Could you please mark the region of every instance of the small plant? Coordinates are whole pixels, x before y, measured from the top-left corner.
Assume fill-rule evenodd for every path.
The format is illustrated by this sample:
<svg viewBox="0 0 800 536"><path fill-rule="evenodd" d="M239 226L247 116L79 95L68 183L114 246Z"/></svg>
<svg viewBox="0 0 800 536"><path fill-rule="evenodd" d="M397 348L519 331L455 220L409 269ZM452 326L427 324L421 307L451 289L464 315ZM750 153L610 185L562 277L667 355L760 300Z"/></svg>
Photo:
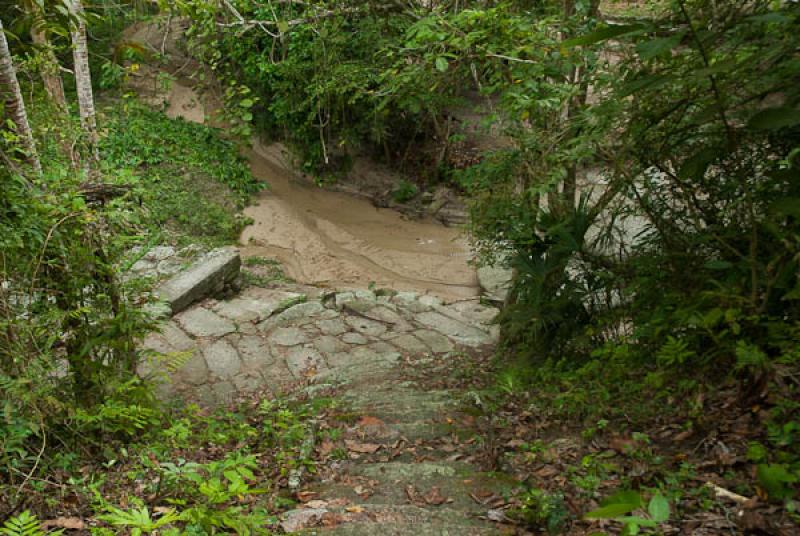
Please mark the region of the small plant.
<svg viewBox="0 0 800 536"><path fill-rule="evenodd" d="M406 180L401 180L391 194L393 200L397 203L406 203L416 197L419 192L419 188L414 184Z"/></svg>
<svg viewBox="0 0 800 536"><path fill-rule="evenodd" d="M624 527L621 534L625 536L639 534L641 527L656 528L659 524L668 521L670 514L670 509L668 500L658 493L652 497L647 506L647 517L627 515L644 507L644 503L641 495L635 491L621 491L601 501L601 508L585 514L585 519L608 519L622 523Z"/></svg>
<svg viewBox="0 0 800 536"><path fill-rule="evenodd" d="M144 534L150 534L180 520L180 516L172 509L165 511L157 518L152 515L146 506L135 507L128 510L124 510L110 505L106 507L107 513L102 515L98 516L98 520L104 521L116 527L124 527L130 531L131 536L140 536Z"/></svg>
<svg viewBox="0 0 800 536"><path fill-rule="evenodd" d="M37 517L28 511L24 511L19 515L9 518L0 529L0 535L7 536L43 536L47 534L53 535L62 533L62 530L48 532L42 528L42 526Z"/></svg>
<svg viewBox="0 0 800 536"><path fill-rule="evenodd" d="M511 516L533 528L544 530L549 534L563 534L568 518L568 514L563 495L555 494L539 489L531 489L520 497L521 505L510 512Z"/></svg>

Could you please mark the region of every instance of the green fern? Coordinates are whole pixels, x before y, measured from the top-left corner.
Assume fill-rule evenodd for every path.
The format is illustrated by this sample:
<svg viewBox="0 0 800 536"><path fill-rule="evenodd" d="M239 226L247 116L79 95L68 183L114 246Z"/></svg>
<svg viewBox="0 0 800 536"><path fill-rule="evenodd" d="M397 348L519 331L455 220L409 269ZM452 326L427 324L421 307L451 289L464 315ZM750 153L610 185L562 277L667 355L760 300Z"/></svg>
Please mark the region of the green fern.
<svg viewBox="0 0 800 536"><path fill-rule="evenodd" d="M161 529L168 525L180 520L180 516L175 510L170 509L162 513L160 517L154 519L146 506L135 507L127 511L110 505L106 507L107 513L96 517L100 520L117 527L125 527L130 530L132 536L139 536L152 533Z"/></svg>
<svg viewBox="0 0 800 536"><path fill-rule="evenodd" d="M36 515L31 514L30 511L25 511L14 517L9 518L0 529L0 535L7 536L45 536L48 532L44 530ZM61 534L64 531L60 530L49 533L51 535Z"/></svg>

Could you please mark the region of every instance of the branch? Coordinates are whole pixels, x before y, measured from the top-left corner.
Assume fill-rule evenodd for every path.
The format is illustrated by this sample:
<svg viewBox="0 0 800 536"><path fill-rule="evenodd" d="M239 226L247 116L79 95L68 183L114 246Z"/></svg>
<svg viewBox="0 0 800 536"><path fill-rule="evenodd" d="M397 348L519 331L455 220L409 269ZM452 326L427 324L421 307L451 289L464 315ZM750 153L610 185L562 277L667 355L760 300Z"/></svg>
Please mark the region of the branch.
<svg viewBox="0 0 800 536"><path fill-rule="evenodd" d="M318 11L310 17L306 18L293 19L288 21L246 19L230 4L228 0L223 0L224 4L228 7L237 19L237 21L228 23L218 22L217 26L225 28L241 26L244 27L245 31L257 26L263 30L269 35L274 38L279 38L281 31L277 35L265 27L268 26L277 28L283 24L290 27L306 24L319 19L332 17L338 15L353 13L359 13L364 11L364 7L344 8L337 10L326 10ZM374 9L387 10L397 6L393 4L386 4L375 6ZM291 0L291 3L305 4Z"/></svg>

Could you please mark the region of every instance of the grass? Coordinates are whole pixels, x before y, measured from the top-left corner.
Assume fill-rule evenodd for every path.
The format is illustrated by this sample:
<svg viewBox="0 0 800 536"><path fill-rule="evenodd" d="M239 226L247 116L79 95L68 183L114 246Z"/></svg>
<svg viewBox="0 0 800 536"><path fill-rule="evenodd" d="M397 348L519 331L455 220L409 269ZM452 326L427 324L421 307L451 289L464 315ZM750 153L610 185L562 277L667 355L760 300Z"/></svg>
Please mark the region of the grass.
<svg viewBox="0 0 800 536"><path fill-rule="evenodd" d="M263 186L252 177L246 162L239 154L233 141L224 140L215 129L177 119L171 119L135 101L124 101L105 109L104 125L108 132L101 145L104 166L119 179L133 185L128 207L138 204L138 224L145 230L145 234L164 233L168 241L179 243L198 243L214 246L235 242L244 226L248 223L240 213L252 194Z"/></svg>

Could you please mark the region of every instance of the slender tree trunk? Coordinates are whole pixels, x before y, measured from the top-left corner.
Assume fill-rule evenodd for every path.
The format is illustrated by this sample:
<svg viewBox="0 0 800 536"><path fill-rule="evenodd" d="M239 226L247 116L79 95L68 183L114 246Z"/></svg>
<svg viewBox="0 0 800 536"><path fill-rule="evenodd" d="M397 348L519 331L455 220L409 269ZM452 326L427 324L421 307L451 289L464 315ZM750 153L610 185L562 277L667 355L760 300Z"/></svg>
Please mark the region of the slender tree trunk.
<svg viewBox="0 0 800 536"><path fill-rule="evenodd" d="M29 7L33 20L30 33L32 41L41 51L45 60L41 66L40 73L46 90L50 98L60 110L67 110L66 101L62 79L59 73L59 68L57 59L53 51L44 28L44 18L40 7L34 1Z"/></svg>
<svg viewBox="0 0 800 536"><path fill-rule="evenodd" d="M96 116L88 57L88 49L84 11L81 0L70 0L70 11L73 18L71 33L73 47L74 69L81 124L89 145L90 153L90 158L87 164L87 169L93 169L99 161L98 137L96 121Z"/></svg>
<svg viewBox="0 0 800 536"><path fill-rule="evenodd" d="M27 158L36 173L41 174L41 166L30 126L12 58L4 32L2 21L0 21L0 95L5 103L5 108L13 123L16 132L26 153Z"/></svg>

